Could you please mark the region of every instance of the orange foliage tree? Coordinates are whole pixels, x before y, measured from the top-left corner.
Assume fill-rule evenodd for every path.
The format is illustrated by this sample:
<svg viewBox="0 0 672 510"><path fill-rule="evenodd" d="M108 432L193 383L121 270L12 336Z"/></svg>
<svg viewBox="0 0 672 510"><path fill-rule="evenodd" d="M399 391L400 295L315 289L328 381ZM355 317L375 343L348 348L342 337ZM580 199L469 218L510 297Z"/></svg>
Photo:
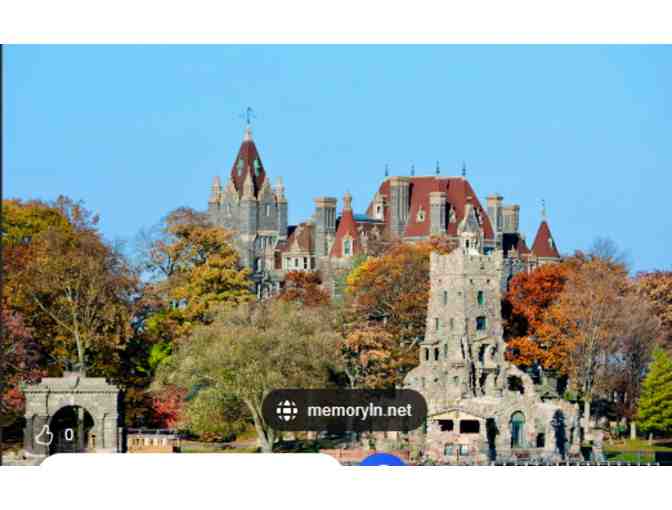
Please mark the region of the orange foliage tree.
<svg viewBox="0 0 672 510"><path fill-rule="evenodd" d="M383 386L401 382L405 374L418 363L418 343L424 338L429 294L429 256L432 251L449 252L453 246L439 238L421 243L394 243L381 255L368 258L351 272L346 279L346 298L345 302L346 330L345 351L351 353L352 347L356 353L361 349L366 353L365 371L372 372L368 351L374 351L376 360L394 359L392 371L388 362L374 364L380 369L378 376L370 375L366 377L367 385L374 381ZM381 349L387 353L382 355Z"/></svg>
<svg viewBox="0 0 672 510"><path fill-rule="evenodd" d="M401 382L399 378L401 364L405 361L405 356L398 356L399 347L391 334L381 327L373 325L352 330L346 337L342 343L341 350L344 362L344 370L351 388L379 388L392 387Z"/></svg>
<svg viewBox="0 0 672 510"><path fill-rule="evenodd" d="M566 347L558 342L559 330L548 319L548 310L558 298L564 287L570 272L577 265L573 259L562 263L544 265L528 273L522 272L513 277L504 301L505 322L504 329L508 347L507 355L509 360L520 366L528 367L537 364L546 369L556 370L560 373L566 373Z"/></svg>
<svg viewBox="0 0 672 510"><path fill-rule="evenodd" d="M652 271L638 274L635 280L635 288L638 295L646 298L650 301L653 308L653 312L660 321L661 325L661 343L668 351L672 352L672 271Z"/></svg>
<svg viewBox="0 0 672 510"><path fill-rule="evenodd" d="M328 305L330 301L330 294L321 287L322 283L319 274L315 272L295 271L291 271L286 274L283 290L279 295L279 299L289 302L297 302L309 307Z"/></svg>

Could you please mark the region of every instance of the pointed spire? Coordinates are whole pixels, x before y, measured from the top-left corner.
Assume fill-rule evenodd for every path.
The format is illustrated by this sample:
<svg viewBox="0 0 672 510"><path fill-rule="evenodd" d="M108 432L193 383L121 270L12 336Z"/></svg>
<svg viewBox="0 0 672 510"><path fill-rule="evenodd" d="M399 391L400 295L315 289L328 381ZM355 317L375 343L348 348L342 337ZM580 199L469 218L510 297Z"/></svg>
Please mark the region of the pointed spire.
<svg viewBox="0 0 672 510"><path fill-rule="evenodd" d="M244 142L248 142L253 140L252 135L252 131L250 126L246 126L243 140Z"/></svg>
<svg viewBox="0 0 672 510"><path fill-rule="evenodd" d="M536 257L555 258L560 258L560 255L550 230L548 223L544 217L541 222L534 240L531 251Z"/></svg>
<svg viewBox="0 0 672 510"><path fill-rule="evenodd" d="M283 177L278 177L276 180L275 188L275 192L276 198L279 202L286 202L286 199L284 193L285 190L284 185L282 178Z"/></svg>
<svg viewBox="0 0 672 510"><path fill-rule="evenodd" d="M436 169L435 171L437 176L440 175L440 165L438 160L437 159L436 165Z"/></svg>
<svg viewBox="0 0 672 510"><path fill-rule="evenodd" d="M466 167L466 162L463 161L462 166L462 168L461 173L462 177L466 177L467 168Z"/></svg>
<svg viewBox="0 0 672 510"><path fill-rule="evenodd" d="M415 166L413 163L411 166L411 176L415 176Z"/></svg>
<svg viewBox="0 0 672 510"><path fill-rule="evenodd" d="M221 182L219 176L214 176L211 191L210 198L209 202L214 203L218 201L220 194L222 190L221 186Z"/></svg>
<svg viewBox="0 0 672 510"><path fill-rule="evenodd" d="M351 195L347 190L343 198L343 204L344 202L343 210L346 211L351 211L352 209L352 197Z"/></svg>

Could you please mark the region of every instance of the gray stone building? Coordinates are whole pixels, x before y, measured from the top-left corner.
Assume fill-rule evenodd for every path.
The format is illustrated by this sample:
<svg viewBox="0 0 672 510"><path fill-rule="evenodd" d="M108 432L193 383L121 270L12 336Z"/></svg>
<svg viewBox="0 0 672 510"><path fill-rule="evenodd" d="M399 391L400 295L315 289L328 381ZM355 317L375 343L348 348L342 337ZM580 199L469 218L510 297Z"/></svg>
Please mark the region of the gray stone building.
<svg viewBox="0 0 672 510"><path fill-rule="evenodd" d="M286 240L288 235L287 217L288 213L288 204L281 179L272 187L253 139L251 130L248 125L242 143L230 172L229 178L223 187L218 176L214 178L208 205L208 215L213 224L221 226L235 233L234 244L240 256L242 265L252 270L256 288L259 294L280 285L275 269L275 252L278 243Z"/></svg>
<svg viewBox="0 0 672 510"><path fill-rule="evenodd" d="M120 430L119 389L115 386L108 384L104 378L93 378L82 376L77 373L66 373L62 378L43 378L39 383L23 385L22 389L26 400L24 439L24 450L27 456L41 457L60 452L117 452L122 450Z"/></svg>
<svg viewBox="0 0 672 510"><path fill-rule="evenodd" d="M278 290L287 271L321 271L326 280L333 279L334 274L347 271L355 257L369 252L369 247L380 240L414 242L427 240L434 236L446 238L457 246L461 234L467 231L485 254L500 250L504 258L500 283L504 290L513 274L561 259L544 215L531 249L527 247L525 237L519 230L520 205L504 203L501 195L493 194L487 197L487 209L482 206L463 169L462 176L441 176L437 165L435 176L386 176L375 193L365 213L355 214L349 192L344 195L342 211L338 214L336 197L321 196L314 199L315 209L312 216L298 225L288 225L288 202L281 179L272 187L248 125L244 138L225 184L218 177L214 178L208 205L208 214L212 222L234 232L234 241L243 265L251 270L257 293L260 297Z"/></svg>
<svg viewBox="0 0 672 510"><path fill-rule="evenodd" d="M447 255L431 254L430 273L431 286L425 338L420 346L420 364L407 375L404 385L425 395L429 410L426 431L412 433L412 440L421 447L430 459L448 462L465 457L480 462L519 455L550 459L563 457L568 453L577 451L579 438L577 406L558 398L555 392L535 383L530 376L505 360L505 347L501 314L501 280L505 265L501 249L485 253L478 237L467 231L461 234L459 247Z"/></svg>

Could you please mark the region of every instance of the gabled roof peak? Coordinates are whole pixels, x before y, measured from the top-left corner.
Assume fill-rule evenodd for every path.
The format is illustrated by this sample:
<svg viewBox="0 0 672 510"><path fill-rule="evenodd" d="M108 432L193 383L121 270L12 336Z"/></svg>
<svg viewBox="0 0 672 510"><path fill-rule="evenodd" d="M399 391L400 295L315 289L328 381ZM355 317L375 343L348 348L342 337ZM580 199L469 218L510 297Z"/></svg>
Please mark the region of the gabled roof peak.
<svg viewBox="0 0 672 510"><path fill-rule="evenodd" d="M251 193L256 198L263 185L266 178L266 173L254 141L252 138L252 133L249 124L245 129L244 137L231 170L231 180L240 197L243 195L245 182L250 178L252 187Z"/></svg>
<svg viewBox="0 0 672 510"><path fill-rule="evenodd" d="M532 248L532 254L538 257L551 258L561 258L551 233L550 228L546 220L542 220L536 235Z"/></svg>

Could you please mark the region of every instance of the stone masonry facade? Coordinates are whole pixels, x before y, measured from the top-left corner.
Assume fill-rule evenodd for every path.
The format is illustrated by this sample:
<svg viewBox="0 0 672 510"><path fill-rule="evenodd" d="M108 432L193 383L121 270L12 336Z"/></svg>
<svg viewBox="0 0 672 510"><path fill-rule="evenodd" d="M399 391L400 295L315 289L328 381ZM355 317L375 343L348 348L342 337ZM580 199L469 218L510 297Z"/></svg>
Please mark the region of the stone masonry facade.
<svg viewBox="0 0 672 510"><path fill-rule="evenodd" d="M404 386L418 391L425 396L429 409L426 429L412 433L412 441L433 461L450 462L466 458L479 462L524 455L554 460L578 451L579 437L578 409L571 403L541 393L531 377L506 361L501 312L501 280L505 265L501 252L495 251L485 255L469 234L462 234L459 248L446 255L431 253L430 272L431 287L425 339L420 346L420 364L407 375Z"/></svg>
<svg viewBox="0 0 672 510"><path fill-rule="evenodd" d="M520 205L504 203L503 197L495 193L487 197L486 207L482 206L463 169L461 176L442 176L438 165L433 175L390 176L386 175L364 213L354 213L351 195L345 193L340 215L337 210L338 200L332 196L320 196L314 199L315 209L311 217L297 225L288 225L288 201L282 179L272 185L248 126L227 180L224 184L218 175L214 178L208 203L208 214L212 222L234 232L234 243L239 253L242 265L250 269L257 295L261 297L279 291L287 271L320 271L325 281L333 280L334 273L347 271L356 257L369 252L372 245L380 240L411 242L427 240L434 236L445 238L456 245L462 232L470 231L484 253L500 251L503 256L500 284L504 290L514 274L545 264L560 261L560 255L544 213L531 249L526 244L525 237L519 230Z"/></svg>
<svg viewBox="0 0 672 510"><path fill-rule="evenodd" d="M119 389L115 386L108 384L104 378L83 377L75 373L66 373L62 378L44 378L37 384L24 385L22 389L26 400L24 439L24 450L28 456L46 456L50 454L49 445L41 444L38 439L45 425L53 428L53 420L59 413L68 408L81 408L92 420L92 426L88 432L85 447L87 451L104 452L120 452L119 420ZM52 430L52 433L58 434L58 430Z"/></svg>

